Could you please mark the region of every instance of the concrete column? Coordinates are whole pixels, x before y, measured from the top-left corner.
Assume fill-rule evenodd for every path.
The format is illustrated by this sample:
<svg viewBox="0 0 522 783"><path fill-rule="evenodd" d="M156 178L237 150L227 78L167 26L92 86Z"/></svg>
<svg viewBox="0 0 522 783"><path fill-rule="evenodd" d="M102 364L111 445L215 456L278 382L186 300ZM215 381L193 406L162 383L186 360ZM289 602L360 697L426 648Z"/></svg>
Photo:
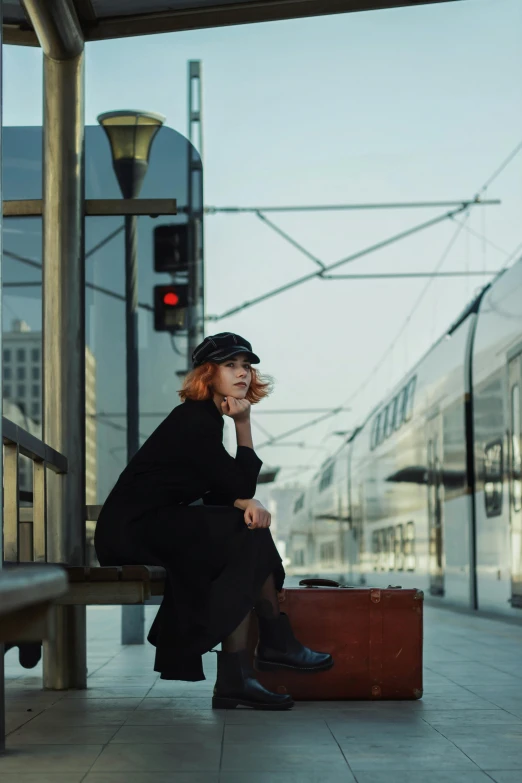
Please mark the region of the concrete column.
<svg viewBox="0 0 522 783"><path fill-rule="evenodd" d="M48 475L48 560L83 566L85 547L85 331L84 210L84 52L73 58L60 61L44 55L44 121L43 314L44 441L68 457L69 470L66 477ZM44 668L44 686L51 689L86 688L86 608L72 606L57 608L57 641L45 647Z"/></svg>
<svg viewBox="0 0 522 783"><path fill-rule="evenodd" d="M47 535L48 560L76 565L84 565L85 495L85 430L84 223L84 41L72 0L25 0L25 7L33 25L44 54L43 187L43 377L44 400L43 437L46 443L67 456L69 468L67 476L48 475L47 511L48 515ZM44 687L53 689L86 688L86 607L57 607L56 612L57 640L44 644Z"/></svg>

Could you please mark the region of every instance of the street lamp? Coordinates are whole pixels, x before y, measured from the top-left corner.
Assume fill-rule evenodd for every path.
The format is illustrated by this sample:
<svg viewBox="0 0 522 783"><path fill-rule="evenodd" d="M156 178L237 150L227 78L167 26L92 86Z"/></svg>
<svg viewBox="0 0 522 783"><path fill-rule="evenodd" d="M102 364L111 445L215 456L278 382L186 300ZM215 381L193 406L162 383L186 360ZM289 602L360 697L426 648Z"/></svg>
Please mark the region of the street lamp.
<svg viewBox="0 0 522 783"><path fill-rule="evenodd" d="M137 198L147 171L151 145L165 118L160 114L138 111L114 111L98 115L98 121L106 132L110 143L114 170L124 199ZM125 215L125 302L126 324L126 412L127 434L127 461L130 461L139 448L139 374L138 351L138 283L137 252L137 215ZM144 640L144 606L123 606L122 611L121 638L123 644L142 644Z"/></svg>
<svg viewBox="0 0 522 783"><path fill-rule="evenodd" d="M104 129L108 137L111 148L113 167L124 199L136 198L139 194L148 166L151 145L158 131L165 121L165 117L156 113L128 110L103 113L98 116L98 121ZM138 354L137 216L128 214L125 218L125 297L126 319L126 372L127 394L127 459L129 462L139 448L139 377Z"/></svg>

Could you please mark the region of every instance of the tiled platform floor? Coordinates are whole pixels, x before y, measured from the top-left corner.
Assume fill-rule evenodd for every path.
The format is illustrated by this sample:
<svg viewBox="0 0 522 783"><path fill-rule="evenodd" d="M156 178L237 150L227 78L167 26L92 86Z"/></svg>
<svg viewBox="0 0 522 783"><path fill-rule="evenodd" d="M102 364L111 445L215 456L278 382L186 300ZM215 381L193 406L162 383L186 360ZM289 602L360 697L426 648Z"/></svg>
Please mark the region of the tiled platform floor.
<svg viewBox="0 0 522 783"><path fill-rule="evenodd" d="M122 648L119 643L119 608L94 608L89 610L89 691L60 694L40 691L39 671L21 669L12 651L7 656L8 753L0 759L0 783L275 783L487 783L522 783L522 627L427 607L425 627L425 696L419 702L387 702L302 703L286 714L241 711L213 712L209 706L216 656L206 656L207 682L198 684L161 682L152 671L152 650L148 645ZM151 620L155 609L146 609Z"/></svg>

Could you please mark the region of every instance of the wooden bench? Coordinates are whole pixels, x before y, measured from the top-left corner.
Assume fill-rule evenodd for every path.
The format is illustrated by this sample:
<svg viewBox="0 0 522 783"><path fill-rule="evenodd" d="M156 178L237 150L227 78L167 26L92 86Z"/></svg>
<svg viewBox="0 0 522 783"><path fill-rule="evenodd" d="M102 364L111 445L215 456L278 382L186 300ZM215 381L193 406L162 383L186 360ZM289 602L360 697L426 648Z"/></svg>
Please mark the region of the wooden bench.
<svg viewBox="0 0 522 783"><path fill-rule="evenodd" d="M51 608L54 602L61 599L67 593L68 587L67 575L63 568L55 566L29 566L17 565L12 568L8 565L0 570L0 644L14 639L21 641L36 641L49 638L52 633L51 621L52 617Z"/></svg>
<svg viewBox="0 0 522 783"><path fill-rule="evenodd" d="M163 595L165 582L165 571L162 567L139 565L129 565L118 567L103 567L69 566L64 563L5 563L5 570L14 573L54 570L58 567L67 576L67 588L54 602L60 605L125 605L142 604L152 597Z"/></svg>
<svg viewBox="0 0 522 783"><path fill-rule="evenodd" d="M127 565L119 567L83 567L65 566L69 581L68 591L57 599L57 603L64 605L123 605L142 604L153 596L163 596L165 581L165 571L162 567L139 565Z"/></svg>
<svg viewBox="0 0 522 783"><path fill-rule="evenodd" d="M52 608L54 601L66 594L68 587L68 579L64 569L56 566L30 567L17 566L0 568L0 645L11 640L35 642L53 639L55 632L54 615ZM0 754L5 750L5 715L3 666L0 671Z"/></svg>

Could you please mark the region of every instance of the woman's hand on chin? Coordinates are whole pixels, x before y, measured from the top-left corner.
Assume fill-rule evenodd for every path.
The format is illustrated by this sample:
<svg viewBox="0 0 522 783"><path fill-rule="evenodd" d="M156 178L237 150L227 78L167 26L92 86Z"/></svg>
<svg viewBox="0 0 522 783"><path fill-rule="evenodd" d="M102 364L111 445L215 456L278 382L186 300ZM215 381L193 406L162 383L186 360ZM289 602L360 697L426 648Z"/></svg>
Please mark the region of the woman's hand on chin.
<svg viewBox="0 0 522 783"><path fill-rule="evenodd" d="M228 395L221 403L221 409L223 414L232 418L236 422L244 422L249 421L250 417L251 404L247 399L238 399Z"/></svg>
<svg viewBox="0 0 522 783"><path fill-rule="evenodd" d="M253 499L249 501L244 513L245 522L250 529L265 528L270 527L271 521L271 514L258 500Z"/></svg>

